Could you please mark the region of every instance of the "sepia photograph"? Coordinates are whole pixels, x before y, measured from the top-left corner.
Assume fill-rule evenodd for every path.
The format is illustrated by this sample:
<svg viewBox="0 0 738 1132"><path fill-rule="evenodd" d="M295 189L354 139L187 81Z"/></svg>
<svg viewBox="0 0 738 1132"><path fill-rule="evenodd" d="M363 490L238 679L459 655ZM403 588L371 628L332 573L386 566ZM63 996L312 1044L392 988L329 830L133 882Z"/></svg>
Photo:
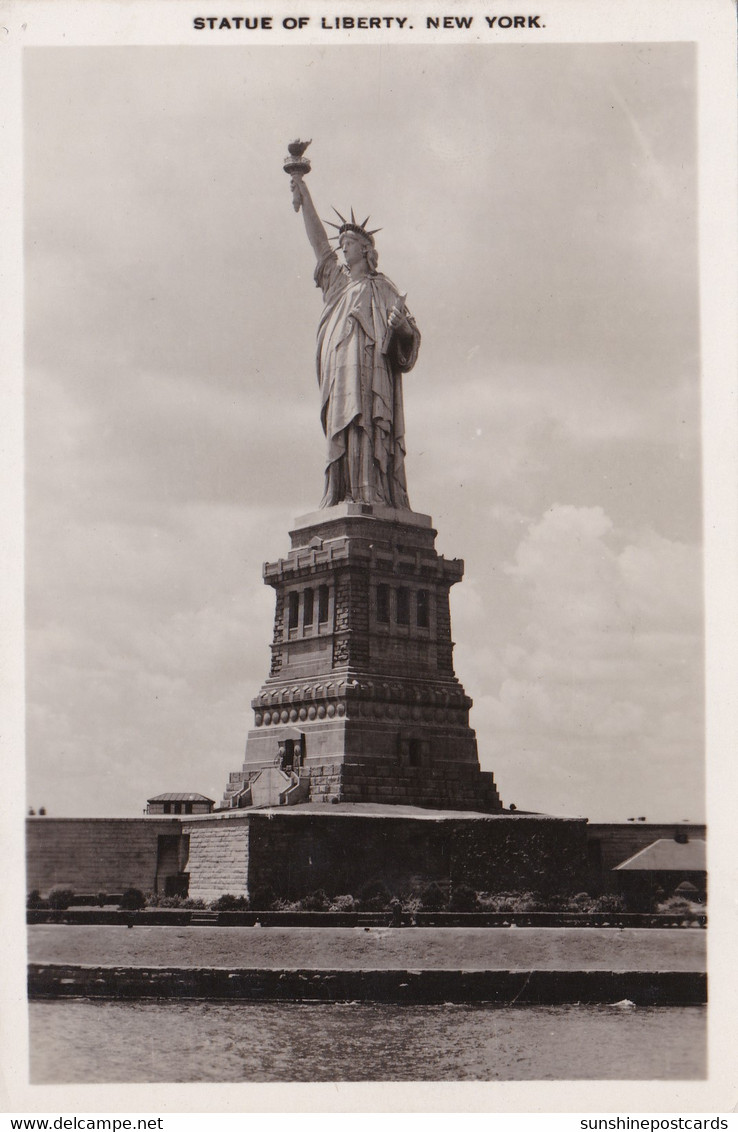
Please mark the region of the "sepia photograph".
<svg viewBox="0 0 738 1132"><path fill-rule="evenodd" d="M711 587L703 533L714 529L712 441L714 342L702 212L715 185L705 178L704 45L686 31L582 36L566 3L548 16L506 16L498 4L370 16L347 2L332 16L312 1L299 12L214 13L156 4L165 34L72 35L63 43L61 15L34 34L34 3L16 6L29 30L20 52L23 343L22 430L25 804L22 793L29 1086L319 1083L629 1083L665 1111L677 1084L709 1088L707 939L716 897L712 881L715 769L709 739ZM711 4L719 23L731 5Z"/></svg>

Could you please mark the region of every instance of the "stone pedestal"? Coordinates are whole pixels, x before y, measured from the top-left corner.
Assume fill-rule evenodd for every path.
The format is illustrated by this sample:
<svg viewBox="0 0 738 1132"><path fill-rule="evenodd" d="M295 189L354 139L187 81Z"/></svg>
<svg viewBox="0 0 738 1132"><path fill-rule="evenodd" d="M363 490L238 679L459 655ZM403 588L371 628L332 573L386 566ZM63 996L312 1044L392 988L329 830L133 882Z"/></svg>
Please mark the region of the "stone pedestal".
<svg viewBox="0 0 738 1132"><path fill-rule="evenodd" d="M494 812L503 809L491 773L480 771L474 732L468 724L471 701L453 672L449 588L463 577L463 562L437 555L431 517L372 505L345 503L296 520L287 557L264 566L264 581L275 589L276 607L270 674L253 702L254 726L248 735L244 768L230 776L223 803L226 808L308 801L410 804L423 807ZM265 770L276 766L294 782L291 790Z"/></svg>

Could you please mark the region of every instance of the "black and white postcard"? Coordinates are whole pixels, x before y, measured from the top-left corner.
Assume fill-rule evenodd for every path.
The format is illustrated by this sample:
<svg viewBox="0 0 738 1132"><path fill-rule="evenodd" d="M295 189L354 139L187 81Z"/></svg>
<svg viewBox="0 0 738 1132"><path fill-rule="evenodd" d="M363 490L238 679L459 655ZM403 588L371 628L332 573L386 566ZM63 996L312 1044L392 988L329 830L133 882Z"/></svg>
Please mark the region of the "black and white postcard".
<svg viewBox="0 0 738 1132"><path fill-rule="evenodd" d="M377 7L355 2L210 6L193 3L18 0L2 6L0 122L7 161L2 183L5 544L6 935L15 942L4 985L8 1111L729 1112L734 1106L735 985L724 941L734 927L736 450L735 355L735 5L564 0L514 11L500 1Z"/></svg>

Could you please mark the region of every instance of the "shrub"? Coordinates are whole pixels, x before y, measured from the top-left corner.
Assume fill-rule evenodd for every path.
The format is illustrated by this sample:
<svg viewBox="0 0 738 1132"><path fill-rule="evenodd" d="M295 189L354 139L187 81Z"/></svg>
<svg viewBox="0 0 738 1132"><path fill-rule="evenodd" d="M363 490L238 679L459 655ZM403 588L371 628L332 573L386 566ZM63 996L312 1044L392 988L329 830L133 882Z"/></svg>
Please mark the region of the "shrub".
<svg viewBox="0 0 738 1132"><path fill-rule="evenodd" d="M580 894L582 898L578 901L568 892L548 892L540 893L539 910L554 913L561 913L573 911L578 912L586 912L591 910L592 899L585 894Z"/></svg>
<svg viewBox="0 0 738 1132"><path fill-rule="evenodd" d="M543 902L539 895L530 891L523 891L519 892L489 893L477 893L478 906L481 910L505 913L526 913L541 910Z"/></svg>
<svg viewBox="0 0 738 1132"><path fill-rule="evenodd" d="M184 909L197 910L206 910L206 904L203 899L187 898L182 901L182 906Z"/></svg>
<svg viewBox="0 0 738 1132"><path fill-rule="evenodd" d="M570 906L572 911L585 913L593 911L596 903L597 898L592 896L586 892L579 892L570 898Z"/></svg>
<svg viewBox="0 0 738 1132"><path fill-rule="evenodd" d="M544 908L545 902L537 892L528 891L517 894L513 894L509 901L509 910L513 912L521 913L541 911Z"/></svg>
<svg viewBox="0 0 738 1132"><path fill-rule="evenodd" d="M330 905L330 911L335 912L349 913L356 911L358 906L355 898L349 894L335 896Z"/></svg>
<svg viewBox="0 0 738 1132"><path fill-rule="evenodd" d="M453 888L451 898L449 902L449 910L455 912L472 912L477 910L477 894L470 887L463 885L458 885Z"/></svg>
<svg viewBox="0 0 738 1132"><path fill-rule="evenodd" d="M448 903L448 898L442 889L434 881L421 892L420 898L422 911L426 912L431 911L439 911L446 908Z"/></svg>
<svg viewBox="0 0 738 1132"><path fill-rule="evenodd" d="M27 895L27 909L47 909L49 905L48 901L42 898L38 889L34 889Z"/></svg>
<svg viewBox="0 0 738 1132"><path fill-rule="evenodd" d="M49 907L55 910L60 911L66 910L72 903L74 899L74 892L71 888L67 888L59 886L54 888L49 892L48 901Z"/></svg>
<svg viewBox="0 0 738 1132"><path fill-rule="evenodd" d="M134 887L128 887L122 894L119 903L120 908L127 911L137 911L143 908L146 903L146 898L141 890Z"/></svg>
<svg viewBox="0 0 738 1132"><path fill-rule="evenodd" d="M322 890L317 890L301 899L300 904L301 910L307 911L326 912L330 907L331 902L326 892Z"/></svg>
<svg viewBox="0 0 738 1132"><path fill-rule="evenodd" d="M244 896L236 896L227 892L215 900L211 902L210 907L213 911L225 912L234 911L244 911L249 909L249 900Z"/></svg>
<svg viewBox="0 0 738 1132"><path fill-rule="evenodd" d="M302 911L302 905L300 900L292 901L283 897L277 897L272 903L269 910L280 912Z"/></svg>
<svg viewBox="0 0 738 1132"><path fill-rule="evenodd" d="M389 906L392 896L382 881L374 880L366 883L359 892L359 906L362 911L385 911Z"/></svg>
<svg viewBox="0 0 738 1132"><path fill-rule="evenodd" d="M615 913L624 912L626 908L625 902L622 896L617 893L603 893L594 900L591 911L606 913Z"/></svg>
<svg viewBox="0 0 738 1132"><path fill-rule="evenodd" d="M675 895L657 904L656 911L663 914L678 916L689 916L693 914L694 910L693 904L689 901L679 896Z"/></svg>
<svg viewBox="0 0 738 1132"><path fill-rule="evenodd" d="M181 895L177 895L167 896L159 894L150 894L146 900L147 907L158 908L179 908L183 907L184 899Z"/></svg>

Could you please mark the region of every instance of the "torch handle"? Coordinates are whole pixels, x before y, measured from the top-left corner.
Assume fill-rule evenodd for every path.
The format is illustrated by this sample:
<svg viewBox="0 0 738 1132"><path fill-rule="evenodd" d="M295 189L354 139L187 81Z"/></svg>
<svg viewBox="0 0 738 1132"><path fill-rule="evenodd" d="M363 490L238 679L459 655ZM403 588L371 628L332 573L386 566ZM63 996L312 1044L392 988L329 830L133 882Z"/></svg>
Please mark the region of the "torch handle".
<svg viewBox="0 0 738 1132"><path fill-rule="evenodd" d="M299 213L302 203L302 199L300 189L300 185L302 182L302 173L293 171L290 173L292 180L292 200L294 211Z"/></svg>

